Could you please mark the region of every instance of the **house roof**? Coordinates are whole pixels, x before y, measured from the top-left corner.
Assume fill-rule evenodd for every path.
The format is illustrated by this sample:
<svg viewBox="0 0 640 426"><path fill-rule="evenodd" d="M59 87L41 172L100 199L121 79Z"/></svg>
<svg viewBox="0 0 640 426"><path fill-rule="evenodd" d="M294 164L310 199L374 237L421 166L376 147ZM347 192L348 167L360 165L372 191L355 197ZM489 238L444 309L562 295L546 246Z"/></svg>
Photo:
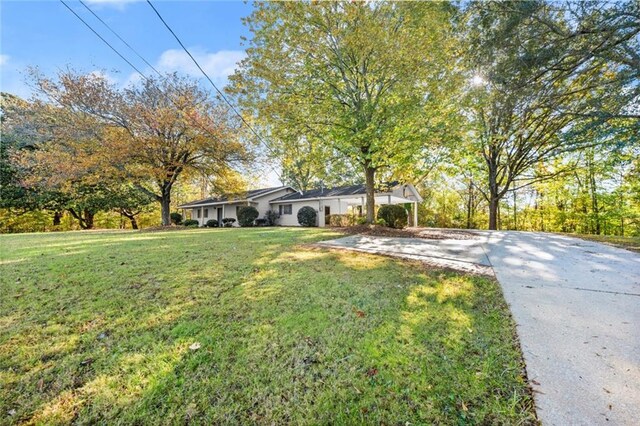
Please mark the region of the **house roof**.
<svg viewBox="0 0 640 426"><path fill-rule="evenodd" d="M364 184L357 184L359 185L354 185L329 188L322 188L288 194L270 201L271 202L277 202L298 200L311 199L330 197L336 197L352 195L362 195L366 194L366 188ZM399 183L397 182L391 182L376 188L376 192L388 192Z"/></svg>
<svg viewBox="0 0 640 426"><path fill-rule="evenodd" d="M184 208L201 206L229 202L238 202L250 200L264 196L282 189L291 188L288 186L281 186L279 187L274 187L251 190L245 192L245 193L237 195L228 195L217 197L213 197L195 201L180 205L179 208Z"/></svg>

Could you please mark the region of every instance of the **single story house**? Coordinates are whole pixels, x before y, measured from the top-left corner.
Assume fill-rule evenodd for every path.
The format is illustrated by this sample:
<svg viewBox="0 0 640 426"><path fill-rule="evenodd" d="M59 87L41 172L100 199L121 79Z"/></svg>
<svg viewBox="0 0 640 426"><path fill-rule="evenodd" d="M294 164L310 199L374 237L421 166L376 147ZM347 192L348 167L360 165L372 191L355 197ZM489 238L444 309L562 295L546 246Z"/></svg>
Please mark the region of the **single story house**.
<svg viewBox="0 0 640 426"><path fill-rule="evenodd" d="M240 196L226 196L199 200L178 206L185 212L190 212L191 219L197 220L202 226L210 219L217 219L219 223L224 218L237 218L237 210L242 206L255 206L262 218L268 210L274 210L280 214L279 225L286 226L298 226L297 213L303 206L309 206L315 209L318 214L318 226L323 227L327 224L329 215L336 214L354 214L360 216L366 214L366 197L365 184L331 188L322 188L305 191L297 191L289 186L285 186L252 190L248 191ZM417 204L423 200L413 185L395 182L376 189L375 200L376 205L393 204L411 204L410 222L414 227L417 222Z"/></svg>

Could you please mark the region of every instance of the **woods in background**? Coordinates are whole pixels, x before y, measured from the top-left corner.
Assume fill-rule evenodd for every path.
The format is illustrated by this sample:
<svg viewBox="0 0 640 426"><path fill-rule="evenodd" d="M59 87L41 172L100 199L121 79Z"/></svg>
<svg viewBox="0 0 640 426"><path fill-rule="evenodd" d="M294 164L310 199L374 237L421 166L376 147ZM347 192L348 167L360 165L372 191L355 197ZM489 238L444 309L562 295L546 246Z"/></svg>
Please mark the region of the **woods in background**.
<svg viewBox="0 0 640 426"><path fill-rule="evenodd" d="M449 227L532 230L640 236L640 3L632 0L624 2L471 2L457 6L451 3L336 2L258 3L245 23L252 33L245 58L231 77L227 92L266 141L262 147L232 113L194 80L169 75L121 89L95 74L62 73L56 80L33 74L40 99L27 101L2 93L2 121L0 222L3 231L40 230L24 225L32 220L42 224L44 214L53 225L71 217L82 229L95 227L95 216L114 211L99 226L113 226L119 216L133 227L157 222L168 226L177 195L181 201L244 189L258 155L278 164L283 182L298 189L366 182L370 205L375 184L396 179L416 183L426 201L420 207L420 225Z"/></svg>

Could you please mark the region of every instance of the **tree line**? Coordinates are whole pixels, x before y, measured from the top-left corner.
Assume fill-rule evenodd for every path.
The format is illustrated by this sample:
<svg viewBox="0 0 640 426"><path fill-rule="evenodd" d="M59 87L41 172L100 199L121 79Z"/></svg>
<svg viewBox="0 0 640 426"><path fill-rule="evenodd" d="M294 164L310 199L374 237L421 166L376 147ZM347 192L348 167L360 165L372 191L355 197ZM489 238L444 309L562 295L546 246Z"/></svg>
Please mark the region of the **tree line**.
<svg viewBox="0 0 640 426"><path fill-rule="evenodd" d="M280 167L283 182L301 190L323 185L361 182L366 184L368 221L373 222L375 186L394 179L416 183L425 197L420 213L420 223L441 226L552 230L566 232L640 234L639 142L640 126L640 5L634 0L623 2L471 2L460 5L448 2L285 2L257 3L252 14L243 21L252 34L247 41L247 55L230 78L226 91L268 146L261 147L233 113L195 81L172 74L123 89L115 87L98 75L63 72L55 80L33 73L40 100L24 101L3 93L2 208L67 212L88 228L97 210L114 209L133 218L152 202L159 206L163 225L168 225L174 186L201 179L212 182L211 194L236 190L249 165L264 155Z"/></svg>

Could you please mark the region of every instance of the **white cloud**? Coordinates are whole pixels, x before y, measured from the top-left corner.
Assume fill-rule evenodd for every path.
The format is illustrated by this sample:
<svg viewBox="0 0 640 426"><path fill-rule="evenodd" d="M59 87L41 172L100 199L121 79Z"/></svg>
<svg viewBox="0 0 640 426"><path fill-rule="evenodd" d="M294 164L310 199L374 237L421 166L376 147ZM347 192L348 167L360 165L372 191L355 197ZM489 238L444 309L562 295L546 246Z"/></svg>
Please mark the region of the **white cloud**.
<svg viewBox="0 0 640 426"><path fill-rule="evenodd" d="M223 50L211 53L196 49L190 49L190 51L200 65L214 82L219 83L226 83L227 78L235 71L238 62L242 60L246 56L244 51L230 50ZM172 72L176 71L180 73L188 74L194 77L202 77L201 73L186 52L176 49L171 49L162 53L157 63L157 68L162 72Z"/></svg>
<svg viewBox="0 0 640 426"><path fill-rule="evenodd" d="M9 59L9 55L1 54L0 55L0 66L3 66L8 63Z"/></svg>
<svg viewBox="0 0 640 426"><path fill-rule="evenodd" d="M229 50L223 50L211 53L195 48L188 49L205 71L218 87L226 85L228 77L235 71L238 62L245 58L246 55L244 51ZM175 49L171 49L163 52L155 63L154 68L162 73L171 73L175 72L198 79L204 79L204 77L192 60L183 50ZM142 78L137 72L132 72L127 78L123 80L122 87L139 84ZM155 72L149 68L142 70L144 74L150 77L155 77ZM208 86L208 82L203 84Z"/></svg>

